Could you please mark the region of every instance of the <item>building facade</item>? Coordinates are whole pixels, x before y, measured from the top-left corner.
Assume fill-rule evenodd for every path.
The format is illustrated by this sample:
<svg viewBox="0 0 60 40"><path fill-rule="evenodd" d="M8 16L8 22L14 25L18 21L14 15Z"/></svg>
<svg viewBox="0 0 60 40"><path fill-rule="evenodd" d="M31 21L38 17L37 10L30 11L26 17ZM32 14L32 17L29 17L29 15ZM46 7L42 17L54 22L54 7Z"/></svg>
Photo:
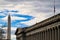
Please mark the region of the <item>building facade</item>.
<svg viewBox="0 0 60 40"><path fill-rule="evenodd" d="M58 14L45 20L32 26L29 28L17 28L16 33L15 31L16 39L17 40L60 40L60 14Z"/></svg>

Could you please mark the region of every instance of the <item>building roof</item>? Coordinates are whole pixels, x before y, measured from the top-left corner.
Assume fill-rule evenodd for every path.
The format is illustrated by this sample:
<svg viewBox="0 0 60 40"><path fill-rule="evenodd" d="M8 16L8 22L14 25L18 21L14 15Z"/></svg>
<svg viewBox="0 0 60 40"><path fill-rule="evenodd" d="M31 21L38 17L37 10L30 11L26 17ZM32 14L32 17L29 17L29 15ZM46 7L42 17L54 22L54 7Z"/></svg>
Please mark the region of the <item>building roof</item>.
<svg viewBox="0 0 60 40"><path fill-rule="evenodd" d="M60 13L47 19L38 23L34 25L29 28L25 29L25 32L28 32L32 30L40 28L51 24L56 22L60 21ZM23 31L18 30L23 28L17 28L16 33L15 31L15 35L19 34ZM18 34L18 32L19 32L19 33Z"/></svg>

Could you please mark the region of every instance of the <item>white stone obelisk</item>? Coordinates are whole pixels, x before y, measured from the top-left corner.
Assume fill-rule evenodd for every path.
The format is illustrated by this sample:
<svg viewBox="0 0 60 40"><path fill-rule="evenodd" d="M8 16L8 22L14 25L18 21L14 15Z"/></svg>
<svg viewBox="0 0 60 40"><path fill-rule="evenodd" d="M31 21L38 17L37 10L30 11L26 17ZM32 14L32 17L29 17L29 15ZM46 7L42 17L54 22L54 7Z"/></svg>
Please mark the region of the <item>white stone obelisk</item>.
<svg viewBox="0 0 60 40"><path fill-rule="evenodd" d="M11 40L11 18L9 13L8 18L8 23L7 34L7 40Z"/></svg>

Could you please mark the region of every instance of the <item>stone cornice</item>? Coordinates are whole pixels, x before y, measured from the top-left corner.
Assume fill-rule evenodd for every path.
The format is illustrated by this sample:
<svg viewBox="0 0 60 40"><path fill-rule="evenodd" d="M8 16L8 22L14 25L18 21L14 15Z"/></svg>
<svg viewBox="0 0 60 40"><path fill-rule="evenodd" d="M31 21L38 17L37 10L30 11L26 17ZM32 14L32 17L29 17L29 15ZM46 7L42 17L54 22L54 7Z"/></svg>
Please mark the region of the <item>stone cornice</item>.
<svg viewBox="0 0 60 40"><path fill-rule="evenodd" d="M26 32L39 28L40 28L53 23L56 22L60 21L60 14L56 15L45 20L39 23L38 23L27 29L26 28Z"/></svg>
<svg viewBox="0 0 60 40"><path fill-rule="evenodd" d="M42 21L30 27L31 27L24 30L24 32L29 32L29 31L32 31L39 28L49 25L56 22L60 22L60 14L58 14L54 16L47 19L46 20ZM18 27L15 33L15 35L21 34L23 30L22 29L21 27L20 29ZM21 31L20 30L21 29ZM19 29L19 30L18 30Z"/></svg>

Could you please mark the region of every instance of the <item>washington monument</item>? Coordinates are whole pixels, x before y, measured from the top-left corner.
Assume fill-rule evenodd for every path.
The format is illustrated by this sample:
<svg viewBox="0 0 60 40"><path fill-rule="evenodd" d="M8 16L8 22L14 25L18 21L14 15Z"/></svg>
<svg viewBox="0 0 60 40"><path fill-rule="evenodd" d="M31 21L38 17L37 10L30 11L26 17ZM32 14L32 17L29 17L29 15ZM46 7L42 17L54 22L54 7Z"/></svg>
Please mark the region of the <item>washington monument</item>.
<svg viewBox="0 0 60 40"><path fill-rule="evenodd" d="M9 14L8 17L8 23L7 34L7 40L11 40L11 18Z"/></svg>

